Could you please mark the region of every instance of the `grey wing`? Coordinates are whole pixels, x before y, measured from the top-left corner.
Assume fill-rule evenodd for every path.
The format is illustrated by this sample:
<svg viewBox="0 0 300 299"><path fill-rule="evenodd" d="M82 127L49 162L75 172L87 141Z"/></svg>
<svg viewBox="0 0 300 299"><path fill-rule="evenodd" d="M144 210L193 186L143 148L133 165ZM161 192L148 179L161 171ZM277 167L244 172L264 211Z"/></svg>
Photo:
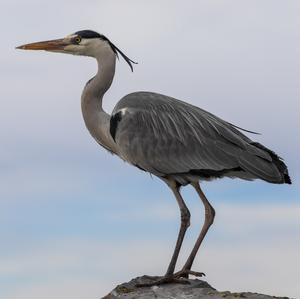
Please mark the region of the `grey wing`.
<svg viewBox="0 0 300 299"><path fill-rule="evenodd" d="M155 175L162 176L186 174L193 174L205 177L213 176L218 177L234 172L247 172L251 178L259 178L272 182L282 182L282 176L273 161L271 153L262 148L257 147L250 139L237 130L234 126L211 114L199 108L189 104L160 94L145 92L137 92L129 95L120 100L112 114L110 130L118 148L120 156L125 160Z"/></svg>

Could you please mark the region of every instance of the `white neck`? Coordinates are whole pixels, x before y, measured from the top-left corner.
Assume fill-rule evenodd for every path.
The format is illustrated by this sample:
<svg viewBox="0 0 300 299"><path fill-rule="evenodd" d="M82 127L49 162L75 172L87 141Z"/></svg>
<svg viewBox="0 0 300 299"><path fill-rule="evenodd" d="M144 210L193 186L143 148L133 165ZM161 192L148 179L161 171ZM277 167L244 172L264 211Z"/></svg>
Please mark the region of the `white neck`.
<svg viewBox="0 0 300 299"><path fill-rule="evenodd" d="M102 103L103 97L105 93L110 87L114 78L115 70L116 56L108 44L107 46L103 47L96 53L95 57L98 63L98 71L95 77L90 80L86 85L82 93L81 102L82 113L86 126L90 133L98 143L110 151L115 152L115 145L109 133L110 115L103 110Z"/></svg>

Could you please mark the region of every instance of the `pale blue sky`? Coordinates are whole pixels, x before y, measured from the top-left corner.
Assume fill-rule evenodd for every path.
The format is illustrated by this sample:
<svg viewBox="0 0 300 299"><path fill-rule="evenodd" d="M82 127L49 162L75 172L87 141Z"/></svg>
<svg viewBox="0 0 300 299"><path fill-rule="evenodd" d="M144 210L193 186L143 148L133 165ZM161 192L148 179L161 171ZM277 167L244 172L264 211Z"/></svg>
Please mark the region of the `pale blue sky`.
<svg viewBox="0 0 300 299"><path fill-rule="evenodd" d="M300 21L299 16L300 3L296 1L223 1L219 0L169 1L41 1L31 0L24 2L9 0L1 2L0 19L1 25L0 72L1 86L0 135L1 139L0 156L0 298L10 299L65 298L99 298L119 283L141 274L164 274L172 252L179 223L178 208L169 190L158 180L132 167L106 152L96 144L85 129L80 110L80 95L85 82L95 73L96 65L93 59L45 53L15 51L14 47L23 43L60 37L81 29L93 29L106 35L131 58L139 62L133 74L123 60L118 63L115 80L105 99L105 107L109 112L121 97L132 91L149 90L166 94L191 102L237 125L262 133L261 137L252 136L284 157L293 180L293 186L273 185L262 182L249 182L225 180L202 184L217 212L216 222L209 234L195 264L195 270L206 272L208 282L218 289L261 291L270 294L300 297L299 276L300 225L299 136ZM180 262L187 256L201 224L203 213L200 203L191 188L187 188L183 193L192 212L192 228L188 235Z"/></svg>

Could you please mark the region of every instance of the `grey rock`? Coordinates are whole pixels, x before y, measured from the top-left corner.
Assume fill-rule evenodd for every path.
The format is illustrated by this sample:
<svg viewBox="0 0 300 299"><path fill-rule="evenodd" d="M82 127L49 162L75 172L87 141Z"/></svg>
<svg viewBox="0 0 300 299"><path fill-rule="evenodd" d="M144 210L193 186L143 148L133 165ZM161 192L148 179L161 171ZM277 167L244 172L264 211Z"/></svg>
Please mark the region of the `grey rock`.
<svg viewBox="0 0 300 299"><path fill-rule="evenodd" d="M279 297L271 296L255 293L246 292L234 293L228 291L220 292L209 285L206 281L195 279L189 279L187 284L175 283L149 287L136 287L137 284L153 282L161 277L147 276L142 276L131 280L130 282L124 283L118 286L106 296L102 297L102 299L236 299L240 298L249 299L290 299L287 297Z"/></svg>

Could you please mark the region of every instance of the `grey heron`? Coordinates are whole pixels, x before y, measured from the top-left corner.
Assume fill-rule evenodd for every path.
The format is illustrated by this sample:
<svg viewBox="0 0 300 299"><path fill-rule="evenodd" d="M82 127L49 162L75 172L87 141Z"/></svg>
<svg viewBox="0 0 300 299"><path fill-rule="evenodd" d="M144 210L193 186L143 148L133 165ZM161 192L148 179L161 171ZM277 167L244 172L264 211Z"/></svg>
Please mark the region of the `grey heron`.
<svg viewBox="0 0 300 299"><path fill-rule="evenodd" d="M182 281L191 274L200 276L204 273L192 271L192 265L199 248L209 228L213 224L215 212L199 185L199 181L210 180L223 177L238 178L249 180L260 179L270 183L278 184L291 183L287 167L281 158L268 148L244 135L241 130L247 131L228 122L202 109L185 102L158 93L141 91L129 94L122 98L116 105L111 115L105 112L102 106L103 96L110 87L115 74L116 58L120 56L126 61L132 70L134 61L130 59L104 35L90 30L82 30L60 39L33 43L16 47L25 50L42 50L77 55L89 56L95 58L98 64L98 73L85 85L81 98L81 105L83 117L87 128L94 139L104 148L130 164L154 175L164 181L173 193L179 206L181 215L181 223L177 240L173 254L165 275L157 281L147 284L150 285ZM180 188L187 185L193 186L203 203L205 211L204 223L197 240L186 262L180 271L175 272L175 267L187 228L190 226L190 213L180 193Z"/></svg>

